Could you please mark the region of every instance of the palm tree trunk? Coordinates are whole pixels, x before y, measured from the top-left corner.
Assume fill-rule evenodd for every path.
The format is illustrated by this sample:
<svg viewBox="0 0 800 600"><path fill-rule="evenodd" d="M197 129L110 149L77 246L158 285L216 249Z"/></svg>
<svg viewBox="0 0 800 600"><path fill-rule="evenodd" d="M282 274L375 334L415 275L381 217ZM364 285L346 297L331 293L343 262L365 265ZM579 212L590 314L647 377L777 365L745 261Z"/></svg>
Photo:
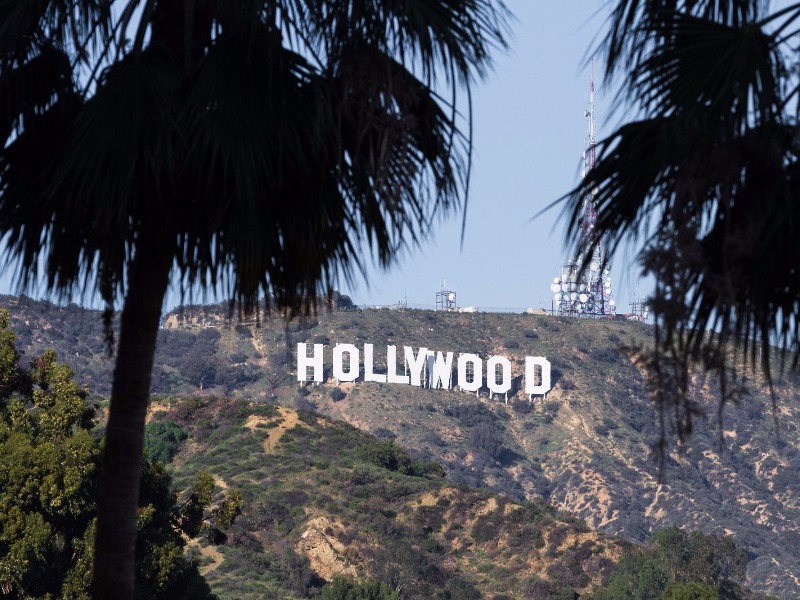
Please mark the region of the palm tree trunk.
<svg viewBox="0 0 800 600"><path fill-rule="evenodd" d="M148 404L152 367L160 318L172 263L172 254L162 239L139 239L128 275L128 288L123 307L103 459L95 547L93 590L93 598L115 600L133 600L135 591L135 566L136 524L145 419Z"/></svg>

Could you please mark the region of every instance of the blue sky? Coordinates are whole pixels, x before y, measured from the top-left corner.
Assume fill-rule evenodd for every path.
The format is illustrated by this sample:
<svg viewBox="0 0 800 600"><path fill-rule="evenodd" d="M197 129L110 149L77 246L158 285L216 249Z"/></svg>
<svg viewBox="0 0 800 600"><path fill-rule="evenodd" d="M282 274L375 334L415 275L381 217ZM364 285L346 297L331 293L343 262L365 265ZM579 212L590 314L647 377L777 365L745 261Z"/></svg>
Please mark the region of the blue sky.
<svg viewBox="0 0 800 600"><path fill-rule="evenodd" d="M474 306L487 310L523 310L527 307L550 307L550 285L566 256L563 242L564 222L557 208L532 221L535 214L568 191L578 181L586 132L584 112L587 106L590 70L585 61L603 33L608 13L606 0L508 0L507 5L515 16L510 53L497 54L495 72L474 90L474 137L475 153L464 243L462 249L460 214L437 227L431 240L402 257L388 272L374 268L369 270L368 283L361 282L347 291L358 305L391 305L406 296L409 306L434 307L437 286L444 279L457 294L459 306ZM626 313L637 292L645 296L648 286L639 280L639 270L630 252L618 255L612 263L613 292L620 311ZM598 91L596 102L598 139L609 133L623 115L608 115L614 92L601 86L599 65L595 67Z"/></svg>
<svg viewBox="0 0 800 600"><path fill-rule="evenodd" d="M495 72L474 88L474 160L463 248L461 242L461 214L455 215L434 230L432 238L401 256L394 267L386 271L370 267L366 281L359 279L354 287L340 286L360 305L392 305L404 297L411 307L434 307L436 288L443 279L457 292L459 306L476 306L483 310L523 310L527 307L550 307L550 284L567 257L563 242L564 223L557 208L532 221L533 216L577 184L586 134L584 111L587 107L589 72L587 57L602 35L608 12L607 0L506 0L514 17L509 53L496 53ZM626 313L630 299L649 290L638 279L639 270L632 258L621 253L612 263L613 290L619 311ZM598 66L597 122L598 139L609 133L622 115L609 116L608 106L614 92L603 87ZM14 293L9 267L0 272L0 293ZM165 309L170 310L181 300L176 290L169 293ZM85 298L83 304L96 304Z"/></svg>

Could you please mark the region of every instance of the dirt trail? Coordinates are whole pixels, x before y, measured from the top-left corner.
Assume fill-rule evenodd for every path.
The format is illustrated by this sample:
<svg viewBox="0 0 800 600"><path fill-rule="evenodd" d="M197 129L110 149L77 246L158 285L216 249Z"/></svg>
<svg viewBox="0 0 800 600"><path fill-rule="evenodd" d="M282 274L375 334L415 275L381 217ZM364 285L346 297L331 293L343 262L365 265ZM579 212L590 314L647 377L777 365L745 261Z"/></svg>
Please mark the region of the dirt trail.
<svg viewBox="0 0 800 600"><path fill-rule="evenodd" d="M245 423L245 427L255 432L259 424L277 423L276 426L267 429L259 428L259 430L267 432L267 437L264 441L264 452L268 454L272 454L278 442L286 431L298 425L305 426L299 419L296 411L283 407L276 407L279 414L278 419L255 415L251 415Z"/></svg>
<svg viewBox="0 0 800 600"><path fill-rule="evenodd" d="M215 545L210 545L201 548L198 539L194 538L187 542L187 548L197 548L201 556L211 558L212 562L204 566L200 567L199 571L202 576L205 576L219 567L224 560L224 557Z"/></svg>

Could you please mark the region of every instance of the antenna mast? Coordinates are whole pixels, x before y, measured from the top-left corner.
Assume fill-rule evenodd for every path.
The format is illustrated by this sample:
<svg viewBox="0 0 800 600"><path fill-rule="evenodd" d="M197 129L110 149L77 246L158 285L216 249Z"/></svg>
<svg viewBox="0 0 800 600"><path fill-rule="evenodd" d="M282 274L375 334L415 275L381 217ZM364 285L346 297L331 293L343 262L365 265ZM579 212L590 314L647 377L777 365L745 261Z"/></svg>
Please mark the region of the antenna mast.
<svg viewBox="0 0 800 600"><path fill-rule="evenodd" d="M587 255L593 241L596 221L596 198L597 190L593 189L584 197L582 215L579 225L578 245L575 254L561 270L561 276L554 278L551 288L553 295L553 314L593 318L613 318L616 308L612 296L610 266L607 261L605 244L602 239L597 243L589 260ZM583 154L583 178L595 165L596 153L595 106L595 92L593 62L592 60L589 93L589 105L584 115L587 120L587 136L586 147Z"/></svg>

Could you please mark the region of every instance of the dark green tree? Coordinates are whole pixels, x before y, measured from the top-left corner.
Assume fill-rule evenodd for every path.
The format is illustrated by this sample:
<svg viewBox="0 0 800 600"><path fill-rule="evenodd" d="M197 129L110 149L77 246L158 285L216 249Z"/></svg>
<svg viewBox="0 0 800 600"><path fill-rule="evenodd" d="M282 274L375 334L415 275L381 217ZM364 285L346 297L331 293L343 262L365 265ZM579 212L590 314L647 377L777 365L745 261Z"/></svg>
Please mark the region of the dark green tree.
<svg viewBox="0 0 800 600"><path fill-rule="evenodd" d="M661 597L661 600L719 600L719 596L716 590L710 586L702 584L690 583L692 584L676 584L669 587Z"/></svg>
<svg viewBox="0 0 800 600"><path fill-rule="evenodd" d="M684 569L691 556L691 551L688 534L683 530L677 527L670 527L657 530L651 535L650 542L657 550L656 555L660 564L668 573L671 581L678 581L678 576Z"/></svg>
<svg viewBox="0 0 800 600"><path fill-rule="evenodd" d="M770 3L756 0L615 0L603 48L607 80L622 81L620 101L634 117L598 144L596 165L570 195L568 205L573 239L577 237L583 199L592 194L597 207L594 244L604 239L612 251L624 240L644 241L640 256L644 271L655 277L656 289L650 302L656 319L654 356L645 362L653 375L655 398L665 418L670 418L680 439L690 432L697 407L689 400L690 370L697 363L720 378L722 404L739 392L738 372L744 363L761 369L769 380L776 364L798 366L800 331L796 324L800 308L800 246L797 242L797 224L800 219L800 165L796 132L798 124L798 46L800 2L769 12ZM777 360L770 347L775 344L783 351Z"/></svg>
<svg viewBox="0 0 800 600"><path fill-rule="evenodd" d="M165 464L169 463L182 442L187 439L188 433L173 421L169 420L163 421L155 421L148 423L145 429L145 436L144 440L145 450L149 459L153 461L157 461Z"/></svg>
<svg viewBox="0 0 800 600"><path fill-rule="evenodd" d="M319 293L330 290L337 277L351 278L371 251L382 266L391 263L398 250L427 236L434 218L461 206L470 166L469 107L462 94L489 71L492 46L503 47L507 16L501 0L441 0L421 2L384 0L56 0L9 0L0 7L0 232L20 267L21 281L31 283L41 274L50 290L64 294L97 289L109 308L121 300L122 310L104 458L96 541L95 594L118 600L133 598L137 502L145 418L158 325L169 280L215 289L250 309L261 295L291 313L312 308Z"/></svg>
<svg viewBox="0 0 800 600"><path fill-rule="evenodd" d="M720 598L741 599L761 597L741 587L746 575L746 554L728 536L706 535L698 531L688 533L678 528L671 527L658 530L652 534L648 544L643 547L632 547L624 552L607 586L596 590L591 597L595 600L655 600L670 598Z"/></svg>
<svg viewBox="0 0 800 600"><path fill-rule="evenodd" d="M322 600L400 600L401 596L398 592L393 590L387 585L381 582L371 581L359 583L343 576L335 576L331 582L323 586L321 596Z"/></svg>
<svg viewBox="0 0 800 600"><path fill-rule="evenodd" d="M86 390L78 387L68 366L57 363L54 351L48 351L35 359L30 371L20 366L6 310L0 310L0 381L6 382L0 394L0 571L0 596L11 598L42 598L89 599L94 552L99 466L102 439L94 434L94 411L86 406ZM196 564L185 556L185 537L215 528L220 531L228 528L241 509L241 496L232 492L212 510L213 478L209 489L207 474L199 473L194 487L203 486L203 495L188 493L188 499L179 506L163 465L145 460L138 504L136 561L137 599L213 598L210 590L198 572ZM186 514L196 515L197 526L191 531L185 526Z"/></svg>

